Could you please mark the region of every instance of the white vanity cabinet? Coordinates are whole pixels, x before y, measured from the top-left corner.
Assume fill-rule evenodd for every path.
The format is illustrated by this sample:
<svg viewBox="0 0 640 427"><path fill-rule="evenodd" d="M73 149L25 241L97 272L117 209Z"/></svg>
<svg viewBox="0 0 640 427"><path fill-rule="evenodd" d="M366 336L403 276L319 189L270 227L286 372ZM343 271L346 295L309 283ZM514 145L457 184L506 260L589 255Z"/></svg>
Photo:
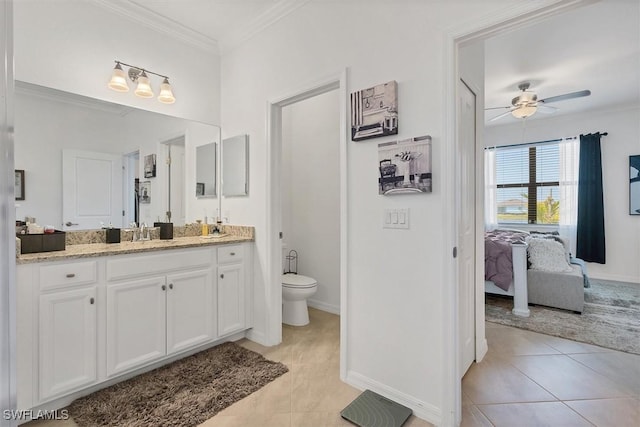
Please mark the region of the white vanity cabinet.
<svg viewBox="0 0 640 427"><path fill-rule="evenodd" d="M247 312L245 295L246 291L244 253L244 245L229 245L217 248L218 262L217 272L218 274L218 284L217 289L218 293L217 304L218 330L218 335L223 336L244 329L247 320L246 318Z"/></svg>
<svg viewBox="0 0 640 427"><path fill-rule="evenodd" d="M41 292L39 296L39 355L38 359L40 376L39 381L39 399L44 400L94 383L97 379L96 359L97 353L97 322L96 285L95 281L87 285L72 284L62 287L55 283L55 290L47 291L48 285L54 283L48 273L48 267L61 267L68 272L64 276L79 276L74 271L89 267L95 272L96 262L70 263L65 265L41 267L38 272L40 276Z"/></svg>
<svg viewBox="0 0 640 427"><path fill-rule="evenodd" d="M29 408L36 402L50 399L94 384L98 381L97 364L97 302L99 260L85 261L68 261L46 264L19 265L17 269L17 332L18 364L17 368L18 384L18 403L20 409Z"/></svg>
<svg viewBox="0 0 640 427"><path fill-rule="evenodd" d="M172 354L215 339L213 315L215 309L213 271L215 267L215 248L186 250L178 252L172 251L107 259L107 297L106 324L107 376L113 376Z"/></svg>
<svg viewBox="0 0 640 427"><path fill-rule="evenodd" d="M230 339L238 339L251 327L252 297L252 242L242 242L84 258L21 264L17 265L17 339L18 363L17 376L18 408L26 410L36 408L59 409L82 395L111 383Z"/></svg>

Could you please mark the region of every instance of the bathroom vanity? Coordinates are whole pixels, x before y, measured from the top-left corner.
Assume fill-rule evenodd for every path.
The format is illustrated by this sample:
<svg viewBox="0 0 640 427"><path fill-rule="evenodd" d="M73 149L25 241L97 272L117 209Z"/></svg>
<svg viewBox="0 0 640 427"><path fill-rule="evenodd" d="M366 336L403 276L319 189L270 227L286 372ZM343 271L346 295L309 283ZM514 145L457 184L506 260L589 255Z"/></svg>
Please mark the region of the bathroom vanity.
<svg viewBox="0 0 640 427"><path fill-rule="evenodd" d="M64 251L22 255L17 258L17 293L18 409L60 409L77 397L225 341L242 338L252 324L252 289L253 237L230 235L222 238L182 237L171 240L157 240L111 244L100 243L71 245Z"/></svg>

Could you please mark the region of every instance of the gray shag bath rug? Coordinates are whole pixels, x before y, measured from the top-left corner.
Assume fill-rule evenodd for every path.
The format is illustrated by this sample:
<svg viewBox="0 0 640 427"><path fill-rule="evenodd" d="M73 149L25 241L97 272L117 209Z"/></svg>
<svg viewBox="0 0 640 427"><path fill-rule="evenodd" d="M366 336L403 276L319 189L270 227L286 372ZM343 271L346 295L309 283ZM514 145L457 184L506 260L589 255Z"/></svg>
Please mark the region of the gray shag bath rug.
<svg viewBox="0 0 640 427"><path fill-rule="evenodd" d="M486 294L485 317L487 321L510 326L626 352L640 354L640 284L595 280L591 280L591 287L584 290L585 302L583 314L540 306L529 306L531 317L525 318L516 316L511 313L513 303L511 298Z"/></svg>
<svg viewBox="0 0 640 427"><path fill-rule="evenodd" d="M129 427L156 426L196 426L237 401L247 396L288 371L286 365L268 360L254 352L230 342L220 345L185 358L101 390L72 402L68 408L70 417L80 426L125 426Z"/></svg>

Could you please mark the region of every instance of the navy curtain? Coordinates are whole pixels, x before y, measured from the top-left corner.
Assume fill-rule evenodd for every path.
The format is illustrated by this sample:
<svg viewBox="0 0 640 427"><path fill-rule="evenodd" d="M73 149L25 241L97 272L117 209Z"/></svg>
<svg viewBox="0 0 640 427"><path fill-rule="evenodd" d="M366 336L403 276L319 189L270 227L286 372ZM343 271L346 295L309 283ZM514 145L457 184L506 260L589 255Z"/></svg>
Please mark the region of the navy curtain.
<svg viewBox="0 0 640 427"><path fill-rule="evenodd" d="M576 257L588 262L594 262L604 264L606 260L605 245L604 211L602 177L601 146L601 133L580 135L579 173L578 190L577 231L576 248Z"/></svg>

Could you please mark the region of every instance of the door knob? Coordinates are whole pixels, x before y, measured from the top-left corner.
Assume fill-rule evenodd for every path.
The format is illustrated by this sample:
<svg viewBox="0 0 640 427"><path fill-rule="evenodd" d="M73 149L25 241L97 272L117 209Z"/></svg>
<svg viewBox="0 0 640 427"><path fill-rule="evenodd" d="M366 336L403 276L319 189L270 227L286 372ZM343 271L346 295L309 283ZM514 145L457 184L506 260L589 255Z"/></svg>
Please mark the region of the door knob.
<svg viewBox="0 0 640 427"><path fill-rule="evenodd" d="M224 274L220 274L220 278L224 279L222 278L224 278Z"/></svg>
<svg viewBox="0 0 640 427"><path fill-rule="evenodd" d="M69 227L72 226L76 226L80 224L76 223L73 223L70 221L66 222L65 225Z"/></svg>

